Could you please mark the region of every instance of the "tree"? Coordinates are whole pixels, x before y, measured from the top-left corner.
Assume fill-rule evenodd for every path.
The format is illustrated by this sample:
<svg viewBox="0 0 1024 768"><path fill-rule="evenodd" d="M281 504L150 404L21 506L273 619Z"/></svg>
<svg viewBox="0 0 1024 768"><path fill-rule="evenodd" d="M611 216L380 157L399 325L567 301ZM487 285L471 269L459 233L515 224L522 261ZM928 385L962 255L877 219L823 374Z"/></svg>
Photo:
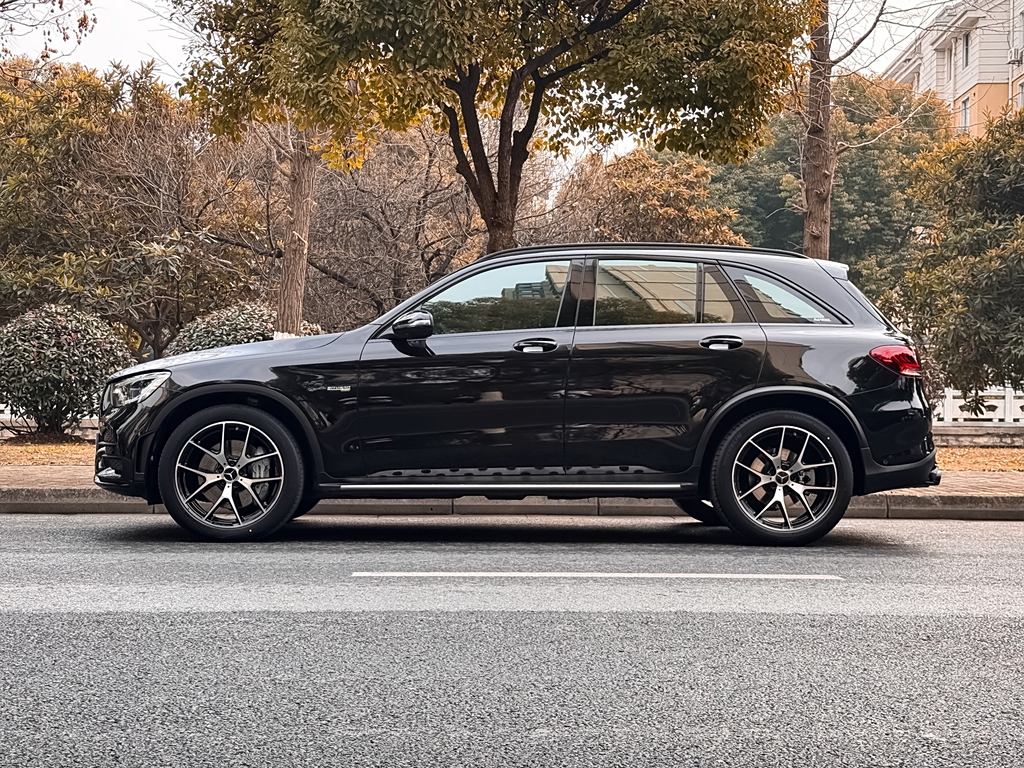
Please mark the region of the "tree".
<svg viewBox="0 0 1024 768"><path fill-rule="evenodd" d="M310 281L307 296L307 314L328 328L349 327L372 319L455 268L473 260L482 251L483 226L462 180L452 169L451 151L446 135L435 130L429 121L422 121L408 131L384 133L367 152L364 162L352 171L320 167L314 194L319 209L310 233ZM551 187L538 181L536 195L547 199ZM534 182L526 180L527 194L534 195Z"/></svg>
<svg viewBox="0 0 1024 768"><path fill-rule="evenodd" d="M315 179L319 165L313 146L315 139L313 132L308 130L297 130L289 123L286 127L286 146L280 148L287 159L287 167L283 172L287 180L287 228L281 253L281 276L279 286L276 319L276 331L296 335L302 332L303 309L311 224L313 217Z"/></svg>
<svg viewBox="0 0 1024 768"><path fill-rule="evenodd" d="M836 133L834 92L837 85L844 78L857 76L855 67L850 65L888 16L920 10L905 7L900 11L889 10L887 0L878 0L877 6L858 0L814 0L814 20L810 34L810 50L804 90L795 94L794 110L802 124L800 176L801 210L803 216L802 250L805 255L821 259L831 259L833 194L840 155L852 149L874 143L875 136L855 145L840 141Z"/></svg>
<svg viewBox="0 0 1024 768"><path fill-rule="evenodd" d="M903 260L891 262L885 272L891 284L881 303L924 344L934 381L969 393L968 403L980 408L979 391L991 385L1024 387L1024 228L1024 111L991 124L983 137L961 139L921 159L913 195L937 206L934 224Z"/></svg>
<svg viewBox="0 0 1024 768"><path fill-rule="evenodd" d="M732 210L714 207L709 200L709 184L711 173L708 167L687 156L666 157L661 162L642 148L606 164L599 155L594 155L578 169L561 191L559 202L564 209L560 218L559 241L641 241L745 244L744 240L729 228L736 214Z"/></svg>
<svg viewBox="0 0 1024 768"><path fill-rule="evenodd" d="M928 202L909 195L909 179L919 157L944 145L952 136L946 105L932 97L915 94L909 86L851 74L835 80L832 91L831 135L838 151L831 190L830 258L850 265L864 277L866 265L900 257L919 230L931 221ZM804 194L800 183L803 124L795 113L787 112L773 120L770 141L743 163L716 167L711 187L712 198L739 211L733 229L754 245L800 251L803 240ZM867 283L864 290L874 292L874 285Z"/></svg>
<svg viewBox="0 0 1024 768"><path fill-rule="evenodd" d="M11 316L46 302L73 303L123 328L138 356L159 356L181 326L199 314L263 290L264 256L273 245L262 232L263 207L256 180L260 159L224 139L213 138L189 104L171 96L146 66L132 73L118 67L101 76L81 67L46 65L17 87L0 89L0 130L8 139L0 145L0 168L4 168L0 196L0 315Z"/></svg>
<svg viewBox="0 0 1024 768"><path fill-rule="evenodd" d="M513 246L524 165L540 138L561 149L584 134L603 142L630 133L659 146L721 157L739 157L753 149L767 120L782 104L783 86L792 73L796 40L806 27L807 7L788 0L597 0L579 3L556 0L529 2L466 0L448 4L402 0L360 0L332 5L306 5L277 0L175 0L204 37L188 78L188 90L215 115L216 124L229 130L251 118L276 113L282 103L295 110L304 125L325 125L346 146L358 145L377 129L403 130L427 111L446 126L457 170L473 196L488 232L487 251ZM488 147L481 124L490 115L499 124L494 146ZM543 119L548 128L542 138L537 131Z"/></svg>

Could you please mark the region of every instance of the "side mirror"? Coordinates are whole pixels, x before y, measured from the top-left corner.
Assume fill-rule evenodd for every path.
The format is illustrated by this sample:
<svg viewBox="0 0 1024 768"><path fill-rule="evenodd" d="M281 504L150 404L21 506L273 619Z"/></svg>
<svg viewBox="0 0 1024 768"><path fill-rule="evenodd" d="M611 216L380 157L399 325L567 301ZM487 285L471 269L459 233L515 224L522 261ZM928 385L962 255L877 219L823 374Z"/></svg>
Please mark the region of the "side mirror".
<svg viewBox="0 0 1024 768"><path fill-rule="evenodd" d="M424 310L414 310L404 314L394 321L391 328L391 333L394 338L406 340L419 339L424 339L432 335L434 331L434 323L432 314Z"/></svg>

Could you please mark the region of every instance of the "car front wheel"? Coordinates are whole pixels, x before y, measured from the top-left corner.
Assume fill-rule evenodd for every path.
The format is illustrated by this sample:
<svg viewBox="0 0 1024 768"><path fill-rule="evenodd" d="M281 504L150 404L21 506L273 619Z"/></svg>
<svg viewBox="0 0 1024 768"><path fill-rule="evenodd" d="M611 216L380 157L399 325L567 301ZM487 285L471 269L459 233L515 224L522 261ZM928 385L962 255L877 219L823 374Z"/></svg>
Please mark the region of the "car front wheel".
<svg viewBox="0 0 1024 768"><path fill-rule="evenodd" d="M291 433L275 418L254 408L240 405L223 405L208 408L185 419L170 436L161 453L159 463L159 484L164 505L177 523L198 537L221 541L252 541L271 535L293 516L303 496L304 476L303 460L300 449Z"/></svg>
<svg viewBox="0 0 1024 768"><path fill-rule="evenodd" d="M818 419L794 411L773 411L756 414L743 420L728 433L717 449L711 473L712 501L730 527L746 541L757 544L796 545L812 542L827 534L845 514L852 494L853 468L847 449L834 431Z"/></svg>
<svg viewBox="0 0 1024 768"><path fill-rule="evenodd" d="M723 525L722 519L717 510L713 507L709 501L697 498L678 498L673 500L682 512L706 525L715 526Z"/></svg>

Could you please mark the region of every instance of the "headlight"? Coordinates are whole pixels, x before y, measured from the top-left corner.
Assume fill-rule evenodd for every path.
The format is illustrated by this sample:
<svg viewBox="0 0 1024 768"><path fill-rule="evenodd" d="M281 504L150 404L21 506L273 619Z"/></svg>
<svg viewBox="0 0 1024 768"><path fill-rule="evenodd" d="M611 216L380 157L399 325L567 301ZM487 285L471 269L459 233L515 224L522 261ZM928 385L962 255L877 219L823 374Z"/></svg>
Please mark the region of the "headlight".
<svg viewBox="0 0 1024 768"><path fill-rule="evenodd" d="M170 371L156 371L141 374L122 379L108 384L103 394L101 409L105 413L112 409L143 400L151 394L170 377Z"/></svg>

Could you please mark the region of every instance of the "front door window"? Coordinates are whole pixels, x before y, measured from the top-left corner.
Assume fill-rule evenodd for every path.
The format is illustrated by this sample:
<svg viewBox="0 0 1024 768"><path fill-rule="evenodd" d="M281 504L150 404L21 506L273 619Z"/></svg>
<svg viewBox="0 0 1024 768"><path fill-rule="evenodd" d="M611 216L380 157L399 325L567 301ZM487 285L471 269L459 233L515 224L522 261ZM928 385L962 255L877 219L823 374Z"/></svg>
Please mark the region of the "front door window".
<svg viewBox="0 0 1024 768"><path fill-rule="evenodd" d="M426 301L420 308L431 312L434 318L435 335L552 328L571 325L575 318L567 317L570 307L563 300L571 262L566 261L543 261L498 267L475 274L443 290Z"/></svg>

